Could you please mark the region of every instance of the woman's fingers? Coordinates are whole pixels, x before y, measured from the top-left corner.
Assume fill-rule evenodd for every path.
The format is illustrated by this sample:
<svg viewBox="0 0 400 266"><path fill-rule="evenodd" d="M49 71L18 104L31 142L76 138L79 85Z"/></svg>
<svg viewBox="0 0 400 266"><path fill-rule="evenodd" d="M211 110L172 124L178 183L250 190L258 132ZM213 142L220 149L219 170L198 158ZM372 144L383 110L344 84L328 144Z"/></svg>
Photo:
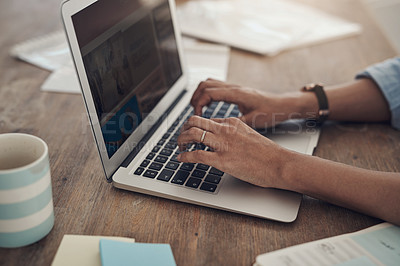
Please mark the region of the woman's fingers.
<svg viewBox="0 0 400 266"><path fill-rule="evenodd" d="M210 102L215 101L222 101L230 103L238 103L239 100L236 92L229 88L208 88L203 91L203 92L196 100L192 101L192 105L193 105L196 111L200 111L201 113L202 108L210 103Z"/></svg>
<svg viewBox="0 0 400 266"><path fill-rule="evenodd" d="M212 79L207 79L206 81L202 81L198 86L198 87L194 93L191 100L191 103L194 107L194 103L198 101L197 100L204 92L207 88L217 88L225 86L226 84L220 81L219 81ZM198 107L200 108L195 109L195 114L200 115L201 115L201 108L203 107Z"/></svg>
<svg viewBox="0 0 400 266"><path fill-rule="evenodd" d="M230 87L208 87L203 89L192 97L191 103L194 109L196 115L201 115L203 107L209 104L213 101L221 101L238 104L240 100L240 98L237 91Z"/></svg>
<svg viewBox="0 0 400 266"><path fill-rule="evenodd" d="M214 152L200 150L196 150L196 151L189 152L185 152L178 155L177 159L181 162L188 162L192 163L193 162L200 163L213 166L218 165L220 164L218 155Z"/></svg>
<svg viewBox="0 0 400 266"><path fill-rule="evenodd" d="M191 127L195 127L208 131L213 132L217 132L218 130L219 124L212 120L203 118L198 116L192 116L186 121L183 127L182 132L191 128Z"/></svg>
<svg viewBox="0 0 400 266"><path fill-rule="evenodd" d="M196 99L202 92L204 89L212 87L216 88L218 87L225 86L225 84L224 82L209 78L205 81L200 82L197 88L192 97L192 99Z"/></svg>
<svg viewBox="0 0 400 266"><path fill-rule="evenodd" d="M179 147L180 151L184 151L189 144L194 143L202 143L209 147L213 149L215 149L219 148L219 144L218 137L212 132L196 127L192 127L187 130L183 131L178 138L177 142L178 142Z"/></svg>

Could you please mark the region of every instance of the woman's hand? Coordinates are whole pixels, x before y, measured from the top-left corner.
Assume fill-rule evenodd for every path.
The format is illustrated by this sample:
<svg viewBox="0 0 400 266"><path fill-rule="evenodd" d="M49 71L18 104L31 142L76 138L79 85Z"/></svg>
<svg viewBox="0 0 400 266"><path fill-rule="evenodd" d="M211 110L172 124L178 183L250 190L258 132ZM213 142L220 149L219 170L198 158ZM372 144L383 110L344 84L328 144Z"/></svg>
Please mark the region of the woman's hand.
<svg viewBox="0 0 400 266"><path fill-rule="evenodd" d="M192 98L191 103L193 105L196 115L201 116L203 107L208 105L214 101L222 101L237 104L242 115L242 116L238 118L253 128L263 128L272 127L281 122L291 118L300 118L302 117L299 98L301 94L282 95L280 96L266 93L253 89L230 84L212 79L209 79L200 83Z"/></svg>
<svg viewBox="0 0 400 266"><path fill-rule="evenodd" d="M215 119L205 119L198 116L192 116L185 124L181 134L178 139L178 144L181 151L185 150L188 144L199 142L205 129L206 133L203 143L214 151L208 151L200 150L181 153L178 158L181 162L201 163L212 166L245 181L261 187L268 187L285 188L284 182L281 179L285 163L289 160L291 152L279 146L255 131L237 118Z"/></svg>

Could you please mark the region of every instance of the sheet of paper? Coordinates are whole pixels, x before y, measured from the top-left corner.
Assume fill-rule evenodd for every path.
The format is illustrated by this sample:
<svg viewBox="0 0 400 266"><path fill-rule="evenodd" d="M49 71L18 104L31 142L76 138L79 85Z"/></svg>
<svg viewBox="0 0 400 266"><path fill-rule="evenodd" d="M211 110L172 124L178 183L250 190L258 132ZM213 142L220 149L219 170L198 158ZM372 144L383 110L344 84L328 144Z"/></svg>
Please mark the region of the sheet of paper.
<svg viewBox="0 0 400 266"><path fill-rule="evenodd" d="M161 265L166 266L176 266L176 265L171 248L169 244L160 244L138 243L128 243L111 240L101 239L100 242L100 249L102 266L113 266L117 265L122 266L126 265L157 266Z"/></svg>
<svg viewBox="0 0 400 266"><path fill-rule="evenodd" d="M178 17L183 34L202 39L225 44L238 48L266 55L273 56L284 50L300 46L308 45L361 33L361 26L327 14L308 6L285 0L278 1L274 0L222 0L218 1L200 0L198 1L190 1L178 6Z"/></svg>
<svg viewBox="0 0 400 266"><path fill-rule="evenodd" d="M75 70L73 66L71 61L70 64L61 67L53 71L42 85L41 88L42 91L54 92L65 93L74 93L81 94L81 89L79 81Z"/></svg>
<svg viewBox="0 0 400 266"><path fill-rule="evenodd" d="M208 78L213 78L219 80L225 81L227 77L230 55L230 50L229 46L206 43L202 43L192 39L188 38L184 38L183 43L185 58L187 65L188 74L189 78L189 87L197 86L199 82L207 79Z"/></svg>
<svg viewBox="0 0 400 266"><path fill-rule="evenodd" d="M60 33L54 33L49 35L50 37L37 38L26 42L16 47L26 47L23 49L15 49L18 50L24 50L23 57L21 53L18 57L40 67L44 67L43 62L46 62L46 68L55 70L49 76L47 80L41 86L41 91L64 93L81 93L80 83L70 57L68 47L64 36ZM184 38L184 49L185 59L187 63L187 68L189 75L189 87L197 86L199 82L210 77L221 80L226 80L229 61L230 49L228 46L215 44L203 43L190 38ZM57 50L63 42L66 49L59 49L59 58L67 59L58 61L55 57L47 56L53 54L42 49L39 53L34 48L42 44L51 51ZM38 60L37 54L41 54L41 60ZM32 58L28 52L32 53Z"/></svg>
<svg viewBox="0 0 400 266"><path fill-rule="evenodd" d="M58 69L63 66L67 64L72 60L64 31L58 31L46 35L37 37L18 44L12 47L10 51L10 54L15 57L39 67L47 70L52 71Z"/></svg>
<svg viewBox="0 0 400 266"><path fill-rule="evenodd" d="M339 265L343 266L380 265L399 265L400 259L400 227L395 226L388 223L383 223L376 226L353 233L320 240L291 247L257 256L255 266L272 265L281 266L300 266L305 265L309 266L320 265Z"/></svg>
<svg viewBox="0 0 400 266"><path fill-rule="evenodd" d="M101 266L101 262L100 253L99 247L100 239L108 239L127 242L132 243L136 241L132 238L116 237L95 236L75 235L64 235L60 245L52 263L52 266Z"/></svg>

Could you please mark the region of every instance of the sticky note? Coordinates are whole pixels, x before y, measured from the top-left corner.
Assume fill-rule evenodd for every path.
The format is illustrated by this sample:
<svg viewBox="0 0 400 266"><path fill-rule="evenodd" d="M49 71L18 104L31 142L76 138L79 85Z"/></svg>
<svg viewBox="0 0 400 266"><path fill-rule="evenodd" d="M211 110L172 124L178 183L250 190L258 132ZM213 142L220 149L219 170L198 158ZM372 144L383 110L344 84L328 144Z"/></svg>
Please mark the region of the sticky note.
<svg viewBox="0 0 400 266"><path fill-rule="evenodd" d="M98 236L76 235L64 235L64 236L58 250L52 263L52 266L101 266L101 263L99 247L100 239L111 239L121 241L134 242L134 239L128 238L116 237Z"/></svg>
<svg viewBox="0 0 400 266"><path fill-rule="evenodd" d="M104 239L100 239L100 250L102 266L113 266L117 265L122 266L130 266L134 265L147 266L159 265L170 266L176 266L176 265L171 248L169 244L161 244L139 243L130 243Z"/></svg>

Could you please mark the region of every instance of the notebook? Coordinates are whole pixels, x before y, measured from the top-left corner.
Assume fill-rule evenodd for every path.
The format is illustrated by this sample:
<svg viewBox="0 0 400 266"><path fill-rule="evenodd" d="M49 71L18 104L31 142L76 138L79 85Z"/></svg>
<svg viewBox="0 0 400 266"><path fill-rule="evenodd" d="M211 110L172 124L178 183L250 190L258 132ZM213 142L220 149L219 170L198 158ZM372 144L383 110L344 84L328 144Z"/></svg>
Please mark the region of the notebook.
<svg viewBox="0 0 400 266"><path fill-rule="evenodd" d="M294 266L301 266L305 265L309 266L328 265L326 266L335 265L346 266L399 265L400 257L400 227L394 225L389 223L382 223L356 232L315 241L275 251L257 256L254 266L264 266L268 265L283 266L289 265Z"/></svg>

